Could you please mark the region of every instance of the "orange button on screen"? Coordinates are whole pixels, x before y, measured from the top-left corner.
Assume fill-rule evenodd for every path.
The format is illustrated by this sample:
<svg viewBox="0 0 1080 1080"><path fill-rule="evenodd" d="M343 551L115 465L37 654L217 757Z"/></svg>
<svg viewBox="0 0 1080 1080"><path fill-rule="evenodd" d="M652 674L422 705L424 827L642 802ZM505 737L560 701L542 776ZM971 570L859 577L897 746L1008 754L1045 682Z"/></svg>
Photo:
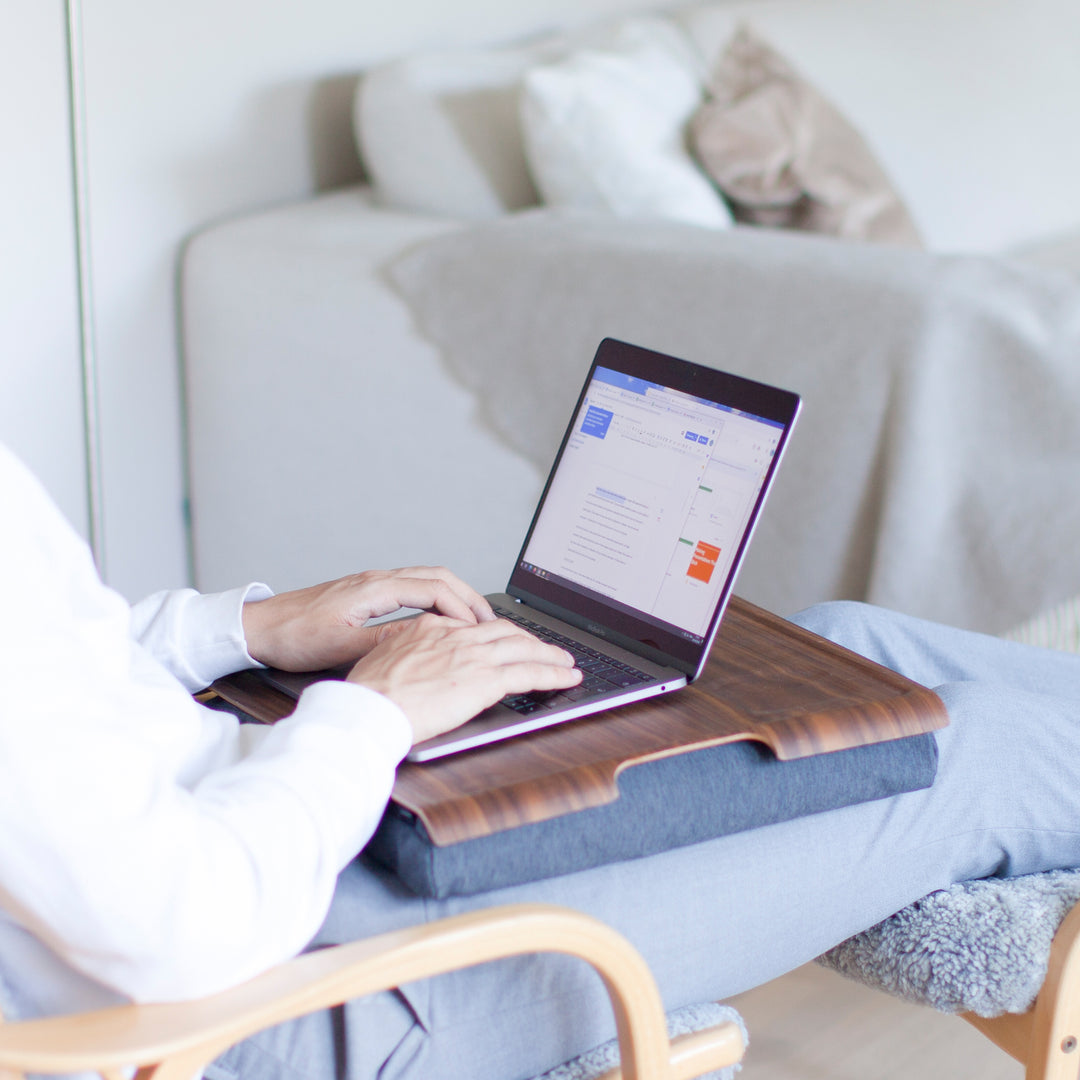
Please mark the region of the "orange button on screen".
<svg viewBox="0 0 1080 1080"><path fill-rule="evenodd" d="M721 552L719 547L700 541L697 544L686 575L707 584L710 580Z"/></svg>

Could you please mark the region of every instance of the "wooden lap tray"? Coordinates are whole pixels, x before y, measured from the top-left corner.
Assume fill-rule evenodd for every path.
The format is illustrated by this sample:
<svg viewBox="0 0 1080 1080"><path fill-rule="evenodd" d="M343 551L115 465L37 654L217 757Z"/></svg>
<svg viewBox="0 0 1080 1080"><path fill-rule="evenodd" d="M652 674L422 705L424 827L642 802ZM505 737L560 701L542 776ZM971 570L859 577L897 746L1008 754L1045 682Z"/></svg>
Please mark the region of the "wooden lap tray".
<svg viewBox="0 0 1080 1080"><path fill-rule="evenodd" d="M618 798L618 774L624 769L643 762L737 740L755 740L767 745L782 761L928 732L947 725L945 706L932 691L735 596L730 603L705 671L692 685L670 694L423 764L402 763L391 798L419 818L434 844L444 846L612 802ZM223 698L260 720L271 722L291 713L296 703L249 670L218 681L213 687Z"/></svg>

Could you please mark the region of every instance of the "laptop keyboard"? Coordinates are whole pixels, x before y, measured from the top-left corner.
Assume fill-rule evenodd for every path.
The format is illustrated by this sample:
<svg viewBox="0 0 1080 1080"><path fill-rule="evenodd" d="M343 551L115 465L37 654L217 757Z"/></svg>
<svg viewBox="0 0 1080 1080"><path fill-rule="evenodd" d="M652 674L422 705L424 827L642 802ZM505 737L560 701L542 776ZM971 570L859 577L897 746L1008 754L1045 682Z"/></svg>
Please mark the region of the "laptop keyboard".
<svg viewBox="0 0 1080 1080"><path fill-rule="evenodd" d="M517 612L497 606L493 609L498 616L509 620L544 641L559 646L572 654L583 675L582 683L567 690L551 691L537 691L504 697L501 702L517 712L525 714L564 705L618 690L628 689L655 681L654 677L527 618Z"/></svg>

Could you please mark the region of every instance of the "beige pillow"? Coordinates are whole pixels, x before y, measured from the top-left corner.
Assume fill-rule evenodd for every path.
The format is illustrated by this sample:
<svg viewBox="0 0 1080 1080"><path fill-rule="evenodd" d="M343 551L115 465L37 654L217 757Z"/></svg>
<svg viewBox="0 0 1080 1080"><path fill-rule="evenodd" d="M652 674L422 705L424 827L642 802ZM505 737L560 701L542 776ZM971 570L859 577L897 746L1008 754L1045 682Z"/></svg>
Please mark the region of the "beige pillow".
<svg viewBox="0 0 1080 1080"><path fill-rule="evenodd" d="M862 137L786 60L745 26L740 27L720 56L709 84L710 97L691 118L690 144L706 171L731 203L736 220L766 226L803 229L841 237L920 247L921 241L913 221Z"/></svg>

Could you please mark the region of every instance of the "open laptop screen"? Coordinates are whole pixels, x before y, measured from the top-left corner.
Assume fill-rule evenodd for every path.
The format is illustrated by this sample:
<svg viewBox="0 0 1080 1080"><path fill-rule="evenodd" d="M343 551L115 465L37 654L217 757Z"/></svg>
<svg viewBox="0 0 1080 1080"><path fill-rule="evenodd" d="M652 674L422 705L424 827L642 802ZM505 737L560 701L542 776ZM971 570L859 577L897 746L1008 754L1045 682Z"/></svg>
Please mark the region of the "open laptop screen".
<svg viewBox="0 0 1080 1080"><path fill-rule="evenodd" d="M797 406L795 395L609 340L600 347L510 583L512 588L553 602L584 614L589 631L601 624L614 639L627 638L696 667L709 645Z"/></svg>

